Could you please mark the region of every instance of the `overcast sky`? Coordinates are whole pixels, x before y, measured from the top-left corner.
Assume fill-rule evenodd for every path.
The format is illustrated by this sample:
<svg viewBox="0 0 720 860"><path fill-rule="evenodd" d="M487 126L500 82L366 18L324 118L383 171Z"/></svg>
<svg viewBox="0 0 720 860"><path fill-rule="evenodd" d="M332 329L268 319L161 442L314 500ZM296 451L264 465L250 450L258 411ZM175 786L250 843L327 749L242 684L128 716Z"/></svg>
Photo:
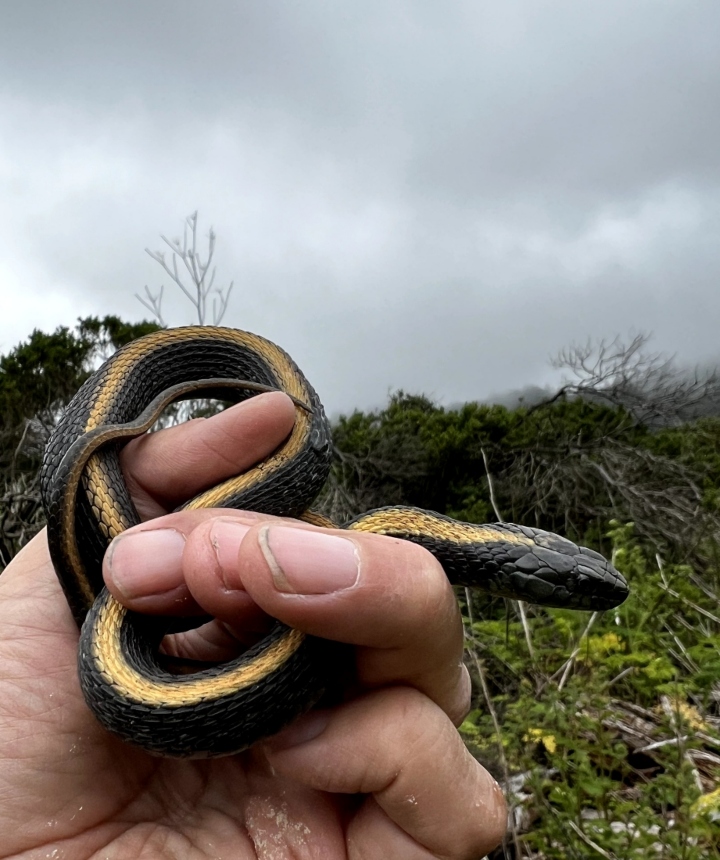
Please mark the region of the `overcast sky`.
<svg viewBox="0 0 720 860"><path fill-rule="evenodd" d="M37 327L49 331L82 315L114 313L132 321L149 316L133 294L164 283L166 320L176 326L194 321L192 309L143 250L161 248L160 234L180 235L184 216L199 209L201 231L217 230L218 283L236 282L225 323L275 339L295 357L332 413L383 404L390 389L423 392L448 405L554 379L547 359L569 343L644 331L654 333L653 345L690 363L720 359L720 3L716 0L406 0L364 0L360 2L264 0L125 0L9 0L3 4L0 49L0 349L5 352Z"/></svg>

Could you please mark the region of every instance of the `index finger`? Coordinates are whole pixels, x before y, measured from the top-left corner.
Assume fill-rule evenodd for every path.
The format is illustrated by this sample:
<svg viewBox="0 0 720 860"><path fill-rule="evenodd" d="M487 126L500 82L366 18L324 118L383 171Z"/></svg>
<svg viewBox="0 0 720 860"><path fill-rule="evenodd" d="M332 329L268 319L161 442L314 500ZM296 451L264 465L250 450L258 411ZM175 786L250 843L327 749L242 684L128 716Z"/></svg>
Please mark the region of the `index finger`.
<svg viewBox="0 0 720 860"><path fill-rule="evenodd" d="M121 464L129 491L142 518L150 519L164 514L206 489L234 475L242 473L269 455L285 440L292 430L295 418L295 407L290 398L282 392L270 392L253 397L206 419L196 419L153 433L146 434L129 442L121 452Z"/></svg>

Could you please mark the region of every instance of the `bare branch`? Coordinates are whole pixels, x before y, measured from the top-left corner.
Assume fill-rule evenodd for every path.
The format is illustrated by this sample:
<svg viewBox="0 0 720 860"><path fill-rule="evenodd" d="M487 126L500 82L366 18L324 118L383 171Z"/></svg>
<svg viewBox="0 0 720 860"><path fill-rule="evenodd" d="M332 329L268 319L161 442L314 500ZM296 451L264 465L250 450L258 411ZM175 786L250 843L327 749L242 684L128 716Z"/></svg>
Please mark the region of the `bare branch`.
<svg viewBox="0 0 720 860"><path fill-rule="evenodd" d="M676 367L675 357L647 351L650 336L644 332L634 336L628 343L617 337L611 342L603 340L570 347L561 351L552 363L555 367L567 370L570 376L553 397L543 402L546 405L562 398L582 397L592 401L626 409L640 423L652 426L664 426L678 424L704 415L717 414L720 409L720 376L716 368L704 371L698 368L691 371ZM533 410L543 406L539 403Z"/></svg>
<svg viewBox="0 0 720 860"><path fill-rule="evenodd" d="M484 447L480 448L485 468L491 502L495 515L499 523L504 521L500 513L496 498L493 480L489 467L489 461Z"/></svg>
<svg viewBox="0 0 720 860"><path fill-rule="evenodd" d="M162 312L161 308L164 288L161 284L158 294L152 294L148 286L145 285L146 299L137 293L135 294L139 301L153 313L160 326L165 326L166 324L162 316Z"/></svg>
<svg viewBox="0 0 720 860"><path fill-rule="evenodd" d="M146 253L158 263L191 303L194 308L198 323L204 325L207 319L208 298L212 292L212 325L219 325L225 315L233 286L233 282L225 289L214 287L216 270L213 264L217 236L211 226L208 233L207 256L203 259L198 246L198 212L196 211L185 219L182 240L178 238L170 239L161 233L161 238L170 250L172 255L169 263L163 251L152 251L146 247ZM164 325L160 317L160 307L146 288L150 303L138 296L141 302L153 312L160 323ZM184 268L184 273L179 269L178 260Z"/></svg>

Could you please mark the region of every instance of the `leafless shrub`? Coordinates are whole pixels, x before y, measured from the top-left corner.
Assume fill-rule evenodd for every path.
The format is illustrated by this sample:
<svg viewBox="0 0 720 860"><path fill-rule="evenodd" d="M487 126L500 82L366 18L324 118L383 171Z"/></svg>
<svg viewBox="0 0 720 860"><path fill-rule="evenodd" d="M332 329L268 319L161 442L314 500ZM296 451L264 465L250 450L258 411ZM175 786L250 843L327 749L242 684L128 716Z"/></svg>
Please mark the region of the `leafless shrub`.
<svg viewBox="0 0 720 860"><path fill-rule="evenodd" d="M208 318L208 302L211 301L212 325L219 325L224 317L233 285L232 281L226 289L214 287L216 267L212 265L215 251L216 235L212 227L209 229L207 255L203 261L198 244L198 212L196 211L185 219L182 242L179 238L169 239L161 234L161 238L171 251L170 262L166 261L165 251L152 251L146 247L146 253L161 266L192 304L195 309L198 324L205 325ZM161 326L167 325L162 315L163 286L154 294L146 284L144 297L136 293L139 301L151 311ZM184 276L189 279L189 285L184 282Z"/></svg>
<svg viewBox="0 0 720 860"><path fill-rule="evenodd" d="M361 512L386 505L407 503L402 494L402 486L409 481L421 479L428 475L427 456L418 438L404 434L380 437L373 449L360 455L347 453L335 448L333 468L327 483L314 507L335 522L342 523Z"/></svg>
<svg viewBox="0 0 720 860"><path fill-rule="evenodd" d="M0 570L4 569L14 556L44 525L44 514L40 497L38 474L25 473L19 475L13 480L5 483L0 496Z"/></svg>
<svg viewBox="0 0 720 860"><path fill-rule="evenodd" d="M528 450L517 456L506 471L496 476L496 482L514 512L532 512L536 522L552 523L554 528L566 534L582 535L589 523L607 524L612 519L634 522L637 534L662 549L682 547L685 553L699 546L704 539L720 535L720 524L702 506L701 477L681 462L617 440L607 440L604 445L587 449L579 445L555 451Z"/></svg>
<svg viewBox="0 0 720 860"><path fill-rule="evenodd" d="M678 368L673 357L646 350L651 336L641 332L627 342L618 337L611 341L588 342L583 345L573 345L561 351L552 362L553 366L569 371L569 377L553 397L543 402L550 403L562 398L583 397L613 406L622 406L640 423L650 426L677 425L701 416L720 414L720 377L716 368L704 371L698 368L691 371Z"/></svg>

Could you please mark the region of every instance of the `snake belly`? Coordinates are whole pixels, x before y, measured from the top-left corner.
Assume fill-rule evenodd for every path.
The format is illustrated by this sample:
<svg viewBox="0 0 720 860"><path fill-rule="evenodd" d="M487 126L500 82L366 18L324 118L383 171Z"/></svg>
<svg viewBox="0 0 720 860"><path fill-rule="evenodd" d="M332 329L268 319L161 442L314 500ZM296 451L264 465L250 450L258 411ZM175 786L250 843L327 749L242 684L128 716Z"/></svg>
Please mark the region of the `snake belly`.
<svg viewBox="0 0 720 860"><path fill-rule="evenodd" d="M286 392L297 405L293 433L265 462L193 498L183 508L229 507L303 519L317 525L334 525L307 510L328 477L332 455L329 425L317 394L290 357L276 345L257 335L229 328L194 326L154 332L120 349L77 391L48 442L41 472L41 490L46 514L51 558L75 620L81 628L78 665L81 688L89 706L107 730L152 753L181 757L219 756L238 752L273 734L317 702L337 674L341 647L277 623L266 637L232 661L184 675L167 671L157 651L165 634L183 628L183 622L127 611L102 585L102 557L112 538L140 521L120 470L119 453L123 443L147 431L170 402L189 397L212 397L238 402L267 389ZM385 534L419 543L435 555L452 582L543 605L598 610L616 607L628 594L623 577L601 555L550 533L511 524L473 525L414 508L396 506L369 511L344 526L350 530Z"/></svg>

